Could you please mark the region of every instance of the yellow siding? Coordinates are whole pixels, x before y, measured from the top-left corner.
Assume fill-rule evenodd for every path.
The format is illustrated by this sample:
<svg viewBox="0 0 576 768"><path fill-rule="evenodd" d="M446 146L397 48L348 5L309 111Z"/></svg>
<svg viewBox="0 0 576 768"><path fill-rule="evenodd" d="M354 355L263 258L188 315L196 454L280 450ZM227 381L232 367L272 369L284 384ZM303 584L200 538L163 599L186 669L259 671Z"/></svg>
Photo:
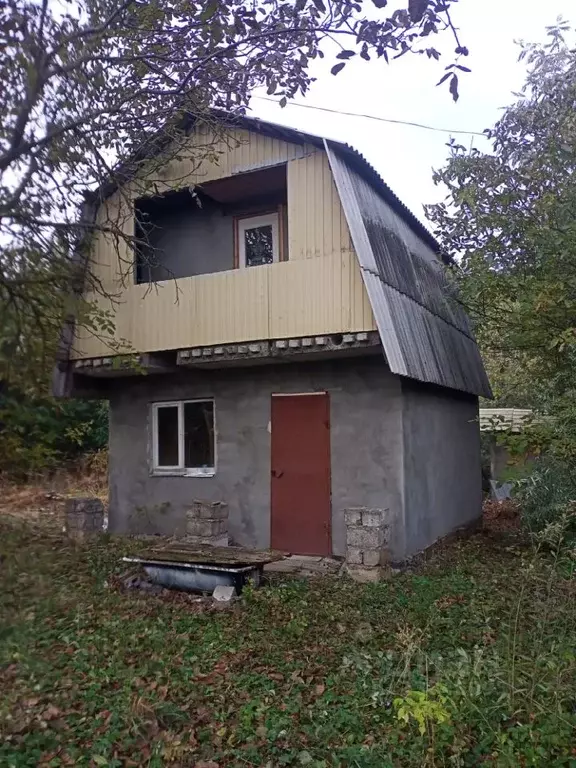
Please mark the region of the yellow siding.
<svg viewBox="0 0 576 768"><path fill-rule="evenodd" d="M303 259L331 253L338 253L352 249L349 231L328 162L326 154L318 151L303 158L289 162L287 166L288 200L288 226L290 259Z"/></svg>
<svg viewBox="0 0 576 768"><path fill-rule="evenodd" d="M122 343L124 351L153 351L263 339L369 330L376 328L342 208L325 153L310 146L295 145L244 131L234 131L227 142L222 139L218 145L218 164L205 162L196 167L191 159L194 147L212 141L204 128L191 137L190 157L171 162L163 174L164 188L199 183L287 161L289 261L267 266L198 276L152 285L134 285L131 254L126 242L101 232L95 239L91 255L93 272L96 277L96 292L85 297L113 311L116 319L116 339ZM99 211L100 224L119 223L127 236L133 233L133 199L141 193L140 182L132 182L121 191L115 193ZM119 350L108 342L80 331L72 357L105 357ZM114 298L113 304L97 294L103 291Z"/></svg>

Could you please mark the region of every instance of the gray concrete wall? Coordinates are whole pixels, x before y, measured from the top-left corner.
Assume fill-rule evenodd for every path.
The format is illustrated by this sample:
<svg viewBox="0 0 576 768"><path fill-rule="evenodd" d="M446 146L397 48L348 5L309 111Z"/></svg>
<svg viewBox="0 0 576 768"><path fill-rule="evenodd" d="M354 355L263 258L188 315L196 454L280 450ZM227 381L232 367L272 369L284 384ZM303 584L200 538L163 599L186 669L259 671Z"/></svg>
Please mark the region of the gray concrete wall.
<svg viewBox="0 0 576 768"><path fill-rule="evenodd" d="M194 203L184 210L166 211L156 217L155 221L157 228L150 229L149 238L152 249L149 256L150 264L158 266L143 267L143 283L149 280L158 281L216 272L233 269L233 216L225 214L221 207L206 201L201 209Z"/></svg>
<svg viewBox="0 0 576 768"><path fill-rule="evenodd" d="M405 539L402 547L396 545L396 554L403 548L403 556L409 556L425 548L444 535L479 518L481 514L482 494L480 439L477 398L448 390L402 380L403 402L404 468L405 487L404 492Z"/></svg>
<svg viewBox="0 0 576 768"><path fill-rule="evenodd" d="M168 534L181 532L184 527L184 509L195 499L227 502L229 506L229 531L234 540L241 545L262 548L270 545L270 405L272 392L329 391L331 405L332 499L333 554L345 555L344 508L354 506L389 508L393 517L400 522L402 503L402 409L400 379L390 373L381 357L368 357L342 361L313 362L217 371L191 371L169 376L157 375L138 380L118 379L110 386L110 529L116 532L156 532ZM149 423L151 402L212 396L215 400L217 466L215 477L169 477L151 476L149 466Z"/></svg>

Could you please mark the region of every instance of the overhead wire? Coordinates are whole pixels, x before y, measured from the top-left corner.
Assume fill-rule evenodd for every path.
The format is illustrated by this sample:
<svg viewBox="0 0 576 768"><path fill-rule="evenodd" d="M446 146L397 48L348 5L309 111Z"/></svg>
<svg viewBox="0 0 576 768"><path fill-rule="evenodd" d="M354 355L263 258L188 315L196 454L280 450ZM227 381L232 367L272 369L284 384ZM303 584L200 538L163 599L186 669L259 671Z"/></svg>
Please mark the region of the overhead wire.
<svg viewBox="0 0 576 768"><path fill-rule="evenodd" d="M477 131L472 131L460 129L449 129L416 122L381 117L374 115L352 112L324 107L292 101L288 101L286 106L293 106L341 115L362 118L391 124L404 125L437 132L441 132L451 134L461 134L485 137L485 133ZM279 100L273 98L262 96L253 96L255 98L279 104Z"/></svg>

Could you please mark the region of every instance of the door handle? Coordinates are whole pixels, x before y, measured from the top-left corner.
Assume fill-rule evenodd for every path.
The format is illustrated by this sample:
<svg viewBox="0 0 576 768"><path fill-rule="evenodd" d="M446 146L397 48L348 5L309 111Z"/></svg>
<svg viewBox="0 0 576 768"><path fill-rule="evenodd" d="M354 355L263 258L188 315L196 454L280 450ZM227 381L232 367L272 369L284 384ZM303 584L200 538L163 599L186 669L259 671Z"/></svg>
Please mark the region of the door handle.
<svg viewBox="0 0 576 768"><path fill-rule="evenodd" d="M272 477L277 478L277 479L283 476L284 472L273 469L272 468L271 473Z"/></svg>

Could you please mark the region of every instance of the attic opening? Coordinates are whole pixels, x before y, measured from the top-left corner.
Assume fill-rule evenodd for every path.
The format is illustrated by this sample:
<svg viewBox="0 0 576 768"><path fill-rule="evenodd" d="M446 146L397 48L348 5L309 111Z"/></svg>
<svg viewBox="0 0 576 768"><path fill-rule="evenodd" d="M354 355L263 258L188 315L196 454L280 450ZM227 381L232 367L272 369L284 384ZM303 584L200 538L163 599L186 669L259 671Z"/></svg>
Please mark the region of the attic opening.
<svg viewBox="0 0 576 768"><path fill-rule="evenodd" d="M241 268L251 268L288 259L287 195L286 164L277 166L213 181L198 186L192 190L187 188L157 196L140 198L135 201L135 283L149 283Z"/></svg>

